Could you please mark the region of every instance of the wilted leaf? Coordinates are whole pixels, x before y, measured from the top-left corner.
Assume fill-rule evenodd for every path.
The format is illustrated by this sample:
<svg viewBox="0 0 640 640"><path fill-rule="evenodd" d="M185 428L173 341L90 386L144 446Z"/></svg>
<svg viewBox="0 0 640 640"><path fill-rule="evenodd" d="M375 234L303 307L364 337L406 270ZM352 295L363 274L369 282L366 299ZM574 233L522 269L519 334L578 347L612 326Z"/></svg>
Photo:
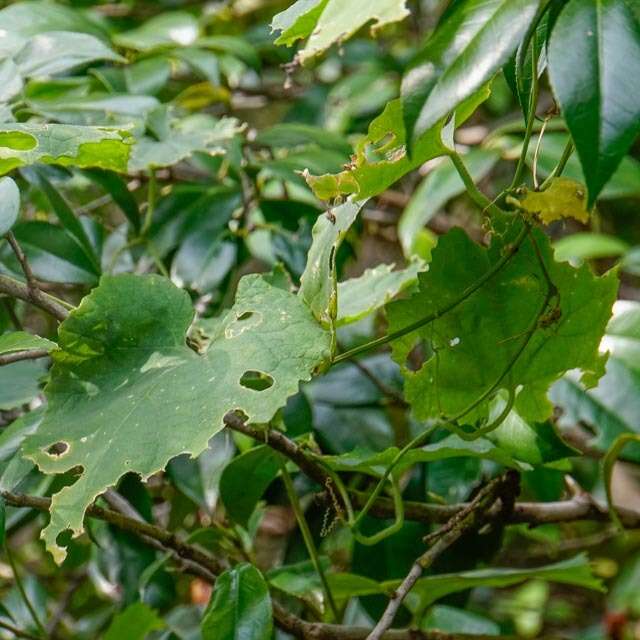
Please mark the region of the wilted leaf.
<svg viewBox="0 0 640 640"><path fill-rule="evenodd" d="M528 190L518 199L518 206L525 211L536 216L545 224L549 224L554 221L566 218L573 218L583 223L588 223L589 215L586 206L586 188L581 184L569 178L557 177L552 179L548 187L543 191L534 191Z"/></svg>

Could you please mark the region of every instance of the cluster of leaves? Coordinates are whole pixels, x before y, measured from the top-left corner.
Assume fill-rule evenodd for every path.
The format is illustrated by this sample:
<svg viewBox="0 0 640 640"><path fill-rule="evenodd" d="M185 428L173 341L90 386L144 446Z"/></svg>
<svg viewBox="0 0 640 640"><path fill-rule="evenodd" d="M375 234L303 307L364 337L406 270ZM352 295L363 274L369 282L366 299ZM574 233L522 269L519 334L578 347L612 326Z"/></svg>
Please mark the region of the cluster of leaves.
<svg viewBox="0 0 640 640"><path fill-rule="evenodd" d="M0 339L0 512L8 564L0 594L0 637L54 638L267 640L285 633L301 638L380 639L392 624L406 640L434 633L535 636L559 629L565 637L624 637L639 617L640 538L620 535L619 526L640 527L635 481L616 458L637 465L640 409L640 229L634 214L640 200L640 164L635 146L640 130L640 8L635 0L420 0L325 0L192 3L21 0L0 8Z"/></svg>

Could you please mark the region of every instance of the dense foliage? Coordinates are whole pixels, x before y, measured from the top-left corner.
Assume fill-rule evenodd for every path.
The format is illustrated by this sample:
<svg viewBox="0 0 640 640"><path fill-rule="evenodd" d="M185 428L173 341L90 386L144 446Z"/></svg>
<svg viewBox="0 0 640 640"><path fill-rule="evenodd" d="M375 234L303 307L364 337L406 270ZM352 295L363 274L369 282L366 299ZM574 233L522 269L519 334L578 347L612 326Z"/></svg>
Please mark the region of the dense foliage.
<svg viewBox="0 0 640 640"><path fill-rule="evenodd" d="M0 638L157 640L363 640L501 636L623 639L640 637L640 225L640 0L300 0L156 1L25 0L0 3L0 527L5 545L0 570Z"/></svg>

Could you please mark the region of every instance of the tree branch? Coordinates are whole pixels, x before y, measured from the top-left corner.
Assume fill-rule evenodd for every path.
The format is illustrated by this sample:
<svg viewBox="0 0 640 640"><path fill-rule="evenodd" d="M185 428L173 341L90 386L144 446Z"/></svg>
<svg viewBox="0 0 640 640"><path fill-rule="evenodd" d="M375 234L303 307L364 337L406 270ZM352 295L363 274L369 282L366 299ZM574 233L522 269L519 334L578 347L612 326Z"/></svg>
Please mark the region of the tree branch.
<svg viewBox="0 0 640 640"><path fill-rule="evenodd" d="M518 477L515 472L511 471L503 476L488 483L467 506L451 518L435 535L439 536L436 542L414 562L409 572L391 598L381 618L368 636L366 640L381 640L392 624L402 603L409 592L421 576L424 570L431 566L440 555L466 533L481 526L490 518L489 511L506 491L510 492L510 502L512 507L514 497L518 492ZM508 500L502 498L503 508ZM516 489L511 489L515 485Z"/></svg>
<svg viewBox="0 0 640 640"><path fill-rule="evenodd" d="M17 299L30 303L48 313L61 322L65 320L69 312L60 302L53 297L43 292L39 289L31 289L26 285L14 279L4 275L0 275L0 292Z"/></svg>
<svg viewBox="0 0 640 640"><path fill-rule="evenodd" d="M29 350L16 351L5 354L0 354L0 366L7 365L16 362L27 360L37 359L49 356L49 351L46 349L31 349Z"/></svg>

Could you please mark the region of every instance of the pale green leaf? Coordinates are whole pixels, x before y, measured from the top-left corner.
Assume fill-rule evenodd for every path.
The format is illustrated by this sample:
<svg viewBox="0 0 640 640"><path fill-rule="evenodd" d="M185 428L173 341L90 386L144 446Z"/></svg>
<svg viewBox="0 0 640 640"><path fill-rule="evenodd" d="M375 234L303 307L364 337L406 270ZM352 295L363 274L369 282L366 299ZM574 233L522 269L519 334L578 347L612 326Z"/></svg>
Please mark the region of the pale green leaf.
<svg viewBox="0 0 640 640"><path fill-rule="evenodd" d="M308 38L306 45L297 55L297 59L303 63L322 53L334 44L343 42L368 23L373 22L371 29L373 33L388 24L401 21L409 15L405 0L353 0L346 2L339 0L300 0L283 12L275 16L272 22L272 29L281 32L275 43L290 45L300 38Z"/></svg>
<svg viewBox="0 0 640 640"><path fill-rule="evenodd" d="M0 103L6 102L21 92L23 87L23 81L18 68L12 59L8 58L0 61Z"/></svg>
<svg viewBox="0 0 640 640"><path fill-rule="evenodd" d="M50 350L56 347L56 343L41 337L22 331L15 331L0 335L0 354L11 353L11 352L34 349L45 349Z"/></svg>
<svg viewBox="0 0 640 640"><path fill-rule="evenodd" d="M40 392L40 381L46 371L44 364L40 361L20 361L0 367L0 410L10 410L32 401Z"/></svg>
<svg viewBox="0 0 640 640"><path fill-rule="evenodd" d="M55 75L94 61L101 60L125 63L125 59L117 54L97 38L89 34L64 31L50 31L33 36L19 52L14 59L22 76L26 78L31 77Z"/></svg>
<svg viewBox="0 0 640 640"><path fill-rule="evenodd" d="M411 262L405 269L393 271L394 264L381 264L374 268L368 269L359 277L340 282L337 289L338 301L337 322L338 326L355 322L375 311L390 301L403 290L416 283L418 274L426 268L426 264L422 260L418 259Z"/></svg>
<svg viewBox="0 0 640 640"><path fill-rule="evenodd" d="M114 42L120 46L141 51L148 51L157 47L176 46L188 46L194 44L199 35L200 29L197 19L189 13L181 11L166 12L151 18L135 29L115 35Z"/></svg>
<svg viewBox="0 0 640 640"><path fill-rule="evenodd" d="M608 257L615 257L623 255L630 249L629 245L618 237L599 233L588 232L576 233L564 237L554 243L555 256L558 261L580 261Z"/></svg>
<svg viewBox="0 0 640 640"><path fill-rule="evenodd" d="M365 202L353 202L349 201L329 211L324 215L319 216L312 230L313 241L307 257L307 265L301 277L301 284L299 294L318 320L327 325L331 324L336 317L337 309L337 291L335 271L335 254L344 237L356 218Z"/></svg>
<svg viewBox="0 0 640 640"><path fill-rule="evenodd" d="M225 149L224 145L230 141L233 137L244 129L236 118L226 118L216 119L205 114L199 114L175 121L172 125L166 136L159 140L148 137L143 137L137 140L133 148L129 165L129 171L134 172L152 168L171 166L191 156L196 152L202 152L211 155L220 155L224 153Z"/></svg>
<svg viewBox="0 0 640 640"><path fill-rule="evenodd" d="M39 163L53 164L82 167L98 167L126 173L132 140L126 130L108 127L88 127L57 124L1 124L0 129L0 174L4 174L18 167Z"/></svg>
<svg viewBox="0 0 640 640"><path fill-rule="evenodd" d="M330 337L316 322L297 296L271 285L261 276L246 276L240 283L236 303L221 320L205 355L200 356L185 345L185 334L194 316L189 296L162 277L123 275L102 278L101 283L62 324L59 331L60 350L55 351L50 383L46 386L48 409L39 431L25 443L25 453L46 473L60 473L79 466L84 470L76 482L53 496L50 523L42 535L57 562L66 555L56 542L58 534L67 529L81 534L84 511L91 502L127 472L138 472L144 479L163 468L170 459L184 452L197 457L208 445L209 439L222 428L225 413L240 409L251 422L266 423L298 388L329 357ZM60 455L48 453L53 443L64 442L68 446Z"/></svg>
<svg viewBox="0 0 640 640"><path fill-rule="evenodd" d="M9 232L15 223L18 217L20 209L20 192L14 180L8 177L0 178L0 238Z"/></svg>
<svg viewBox="0 0 640 640"><path fill-rule="evenodd" d="M525 345L526 336L541 309L547 287L532 240L527 238L516 254L479 289L441 317L393 342L394 357L404 367L405 393L418 419L456 415L479 401L478 410L465 417L471 421L486 414L487 400L484 396L491 389L509 389L517 393L516 408L525 420L542 421L549 417L552 408L546 396L550 385L571 369L579 368L593 379L602 373L603 361L598 354L598 345L605 329L617 291L617 274L613 271L602 277L595 277L586 265L578 269L554 260L548 238L536 231L534 235L547 271L559 294L559 306L552 315L548 310ZM400 330L444 308L455 300L500 259L508 240L496 236L488 250L476 244L460 229L454 229L440 239L428 271L419 275L420 290L409 299L393 303L387 308L391 331ZM407 359L416 344L424 344L426 361L416 372L407 367Z"/></svg>

